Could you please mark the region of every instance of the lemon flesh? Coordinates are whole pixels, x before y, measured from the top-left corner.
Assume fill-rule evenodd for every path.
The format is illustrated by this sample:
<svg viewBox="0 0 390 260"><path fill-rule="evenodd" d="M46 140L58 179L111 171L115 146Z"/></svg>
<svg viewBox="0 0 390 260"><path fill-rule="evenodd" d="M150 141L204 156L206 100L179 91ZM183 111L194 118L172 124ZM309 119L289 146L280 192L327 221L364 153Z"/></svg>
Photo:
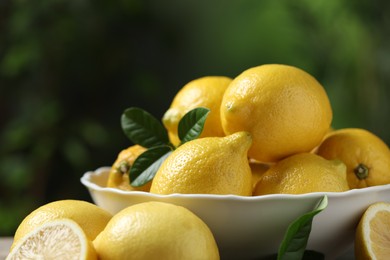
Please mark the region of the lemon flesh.
<svg viewBox="0 0 390 260"><path fill-rule="evenodd" d="M355 255L356 259L387 259L390 255L390 203L378 202L379 203L372 204L365 212L359 223L356 233L355 242Z"/></svg>
<svg viewBox="0 0 390 260"><path fill-rule="evenodd" d="M6 260L27 259L84 259L97 259L97 257L91 242L87 239L86 235L77 223L69 219L58 219L46 223L43 225L35 229L20 240L7 257Z"/></svg>
<svg viewBox="0 0 390 260"><path fill-rule="evenodd" d="M110 213L92 203L80 200L60 200L45 204L33 211L23 219L16 231L14 237L14 241L11 247L12 249L18 241L28 233L45 223L57 219L68 218L74 220L83 230L88 238L88 239L93 240L104 228L112 216Z"/></svg>

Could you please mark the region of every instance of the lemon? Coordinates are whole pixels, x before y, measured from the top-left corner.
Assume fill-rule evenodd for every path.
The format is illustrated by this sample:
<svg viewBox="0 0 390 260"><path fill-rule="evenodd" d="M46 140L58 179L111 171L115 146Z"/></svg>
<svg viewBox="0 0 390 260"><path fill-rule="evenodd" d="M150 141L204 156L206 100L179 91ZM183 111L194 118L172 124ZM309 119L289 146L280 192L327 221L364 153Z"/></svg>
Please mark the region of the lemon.
<svg viewBox="0 0 390 260"><path fill-rule="evenodd" d="M381 202L377 202L368 207L368 208L363 215L358 225L355 236L355 256L357 260L364 259L388 259L390 255L390 203Z"/></svg>
<svg viewBox="0 0 390 260"><path fill-rule="evenodd" d="M107 187L111 187L121 189L121 190L132 191L136 190L141 191L149 191L151 185L151 181L144 185L139 187L134 187L130 185L129 172L134 162L140 154L147 150L147 149L139 145L132 145L126 149L122 150L119 154L116 160L113 164L110 171L109 176L107 183Z"/></svg>
<svg viewBox="0 0 390 260"><path fill-rule="evenodd" d="M186 143L179 147L170 155L167 158L160 167L153 180L150 192L158 194L184 193L199 194L232 194L248 196L252 193L252 180L251 171L247 157L247 152L251 144L251 136L246 132L239 132L229 136L223 137L207 137L193 140Z"/></svg>
<svg viewBox="0 0 390 260"><path fill-rule="evenodd" d="M214 136L225 136L221 125L220 116L220 107L223 95L227 87L232 80L231 78L222 76L206 76L191 81L181 88L175 96L169 108L164 115L162 121L167 130L173 144L179 144L179 140L177 130L180 119L189 111L198 107L204 107L210 109L210 112L207 117L201 137Z"/></svg>
<svg viewBox="0 0 390 260"><path fill-rule="evenodd" d="M104 230L96 237L94 244L100 260L133 259L141 260L158 259L167 259L171 260L194 259L219 259L219 251L213 235L207 225L198 217L186 208L167 203L157 202L143 202L145 203L136 204L120 211L112 218Z"/></svg>
<svg viewBox="0 0 390 260"><path fill-rule="evenodd" d="M388 184L390 183L390 151L386 143L373 133L364 129L354 128L347 128L333 131L325 139L317 149L317 154L327 159L338 159L343 161L347 167L347 177L350 189L361 188L379 185Z"/></svg>
<svg viewBox="0 0 390 260"><path fill-rule="evenodd" d="M314 192L342 192L349 189L346 176L346 166L340 161L330 161L311 153L301 153L286 158L278 162L265 172L262 177L258 182L255 188L254 195L277 194L300 194Z"/></svg>
<svg viewBox="0 0 390 260"><path fill-rule="evenodd" d="M251 170L252 174L252 185L253 189L254 189L257 183L261 178L264 173L270 168L270 165L254 161L250 161L249 165L250 165Z"/></svg>
<svg viewBox="0 0 390 260"><path fill-rule="evenodd" d="M96 253L91 241L86 236L82 229L75 221L68 219L57 219L48 222L34 229L22 238L18 242L7 257L6 260L29 259L71 259L88 260L97 259Z"/></svg>
<svg viewBox="0 0 390 260"><path fill-rule="evenodd" d="M16 230L14 237L14 241L11 247L13 248L18 241L20 239L33 230L47 222L55 219L68 218L74 220L84 231L88 239L92 241L104 228L107 223L111 219L112 215L106 211L91 203L79 200L59 200L44 205L38 208L25 217Z"/></svg>
<svg viewBox="0 0 390 260"><path fill-rule="evenodd" d="M328 96L323 87L316 79L304 71L292 66L272 64L250 68L234 78L225 91L221 105L221 121L223 129L226 135L241 131L246 131L252 134L253 144L249 152L250 157L262 162L274 162L294 154L311 151L320 143L330 126L332 119L332 111Z"/></svg>

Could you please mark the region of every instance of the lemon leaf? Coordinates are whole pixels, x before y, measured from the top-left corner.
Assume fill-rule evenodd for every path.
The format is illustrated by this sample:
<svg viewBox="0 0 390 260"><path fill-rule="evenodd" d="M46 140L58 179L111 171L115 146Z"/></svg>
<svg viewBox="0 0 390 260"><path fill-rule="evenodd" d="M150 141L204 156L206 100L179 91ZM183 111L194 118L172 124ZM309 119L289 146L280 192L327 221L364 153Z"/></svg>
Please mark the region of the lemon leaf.
<svg viewBox="0 0 390 260"><path fill-rule="evenodd" d="M164 145L162 146L158 146L150 148L137 157L132 166L129 174L131 182L131 186L137 187L142 186L151 180L152 180L159 168L163 161L171 154L172 150L171 146Z"/></svg>
<svg viewBox="0 0 390 260"><path fill-rule="evenodd" d="M311 230L313 218L324 209L328 206L328 200L326 194L319 202L316 208L312 211L301 216L294 221L289 226L282 242L280 246L277 259L279 260L290 259L302 259L303 255L304 255L307 244Z"/></svg>
<svg viewBox="0 0 390 260"><path fill-rule="evenodd" d="M178 125L178 135L180 140L182 144L191 140L198 138L201 133L202 133L207 116L209 114L210 110L206 108L202 107L198 107L186 113L180 121Z"/></svg>
<svg viewBox="0 0 390 260"><path fill-rule="evenodd" d="M163 125L154 117L149 113L140 108L132 107L125 110L121 117L121 122L122 128L125 134L133 143L138 144L146 148L163 145L169 144L169 140L167 132Z"/></svg>

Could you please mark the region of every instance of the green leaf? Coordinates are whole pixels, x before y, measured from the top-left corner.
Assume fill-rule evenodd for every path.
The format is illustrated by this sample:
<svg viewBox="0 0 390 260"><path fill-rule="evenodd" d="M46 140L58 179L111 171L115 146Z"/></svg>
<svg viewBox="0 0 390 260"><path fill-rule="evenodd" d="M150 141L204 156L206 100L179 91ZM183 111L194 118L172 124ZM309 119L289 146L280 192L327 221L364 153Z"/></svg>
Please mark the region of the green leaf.
<svg viewBox="0 0 390 260"><path fill-rule="evenodd" d="M152 180L159 168L162 163L172 152L172 148L169 146L163 145L165 146L158 146L150 148L137 157L132 166L130 170L130 174L131 186L137 187L142 186L151 180Z"/></svg>
<svg viewBox="0 0 390 260"><path fill-rule="evenodd" d="M311 230L313 218L324 209L327 207L328 201L326 194L320 201L316 208L312 211L303 215L290 224L288 228L284 238L279 248L278 256L277 260L283 260L288 259L293 260L298 259L302 259L305 251Z"/></svg>
<svg viewBox="0 0 390 260"><path fill-rule="evenodd" d="M121 120L122 129L126 135L133 143L138 144L144 147L149 148L155 146L166 145L170 144L167 132L163 125L154 117L150 114L142 109L134 107L126 109L122 115Z"/></svg>
<svg viewBox="0 0 390 260"><path fill-rule="evenodd" d="M188 141L198 138L201 133L202 133L207 115L209 114L210 110L206 108L200 107L192 110L186 113L180 121L178 127L178 135L180 140L182 144Z"/></svg>

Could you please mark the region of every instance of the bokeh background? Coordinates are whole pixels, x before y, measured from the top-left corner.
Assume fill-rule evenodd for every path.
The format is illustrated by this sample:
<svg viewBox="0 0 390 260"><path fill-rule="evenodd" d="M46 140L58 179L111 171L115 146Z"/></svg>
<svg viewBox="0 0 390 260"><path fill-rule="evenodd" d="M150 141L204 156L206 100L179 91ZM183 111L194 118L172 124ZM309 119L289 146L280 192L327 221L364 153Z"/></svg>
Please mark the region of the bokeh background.
<svg viewBox="0 0 390 260"><path fill-rule="evenodd" d="M333 128L358 127L368 129L390 144L389 106L390 88L390 2L385 0L363 0L349 1L331 0L263 1L167 0L163 1L131 0L108 1L104 0L2 0L0 6L0 235L12 235L23 217L38 206L50 201L71 198L92 201L79 179L85 171L112 164L120 150L131 145L121 130L120 117L125 107L140 106L160 119L176 93L186 83L199 77L210 75L236 76L247 68L268 63L290 64L304 69L318 79L327 90L334 110Z"/></svg>

